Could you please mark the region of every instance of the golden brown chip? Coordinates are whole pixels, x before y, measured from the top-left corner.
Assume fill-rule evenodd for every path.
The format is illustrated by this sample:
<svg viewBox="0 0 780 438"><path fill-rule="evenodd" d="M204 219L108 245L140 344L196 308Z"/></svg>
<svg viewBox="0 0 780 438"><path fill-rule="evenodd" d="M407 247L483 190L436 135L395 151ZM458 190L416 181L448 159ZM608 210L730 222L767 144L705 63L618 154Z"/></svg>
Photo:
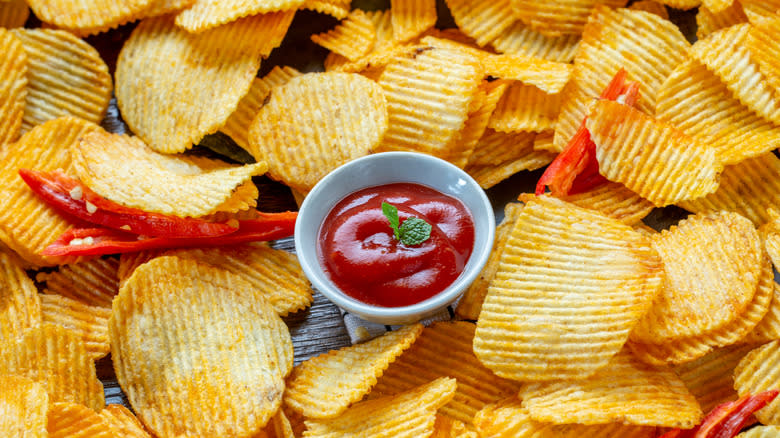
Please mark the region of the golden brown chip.
<svg viewBox="0 0 780 438"><path fill-rule="evenodd" d="M662 3L672 8L686 10L694 8L700 6L703 0L662 0Z"/></svg>
<svg viewBox="0 0 780 438"><path fill-rule="evenodd" d="M334 419L316 420L306 420L306 436L311 438L353 436L362 436L376 438L409 438L426 437L433 433L437 410L452 398L457 385L455 379L447 378L440 378L429 383L400 394L362 402L354 405L340 416Z"/></svg>
<svg viewBox="0 0 780 438"><path fill-rule="evenodd" d="M754 343L762 343L777 339L780 339L780 286L775 282L773 296L767 312L763 319L758 324L754 329L743 338L743 342Z"/></svg>
<svg viewBox="0 0 780 438"><path fill-rule="evenodd" d="M195 0L153 0L150 10L149 8L144 15L146 17L154 17L182 10L191 6L194 4Z"/></svg>
<svg viewBox="0 0 780 438"><path fill-rule="evenodd" d="M266 81L260 78L255 78L247 94L242 98L233 114L226 120L225 125L219 130L232 138L238 145L244 149L249 149L248 131L253 120L263 105L266 98L270 95L271 87Z"/></svg>
<svg viewBox="0 0 780 438"><path fill-rule="evenodd" d="M110 404L100 411L100 415L116 430L119 436L131 438L152 438L140 422L130 410L123 406L118 404Z"/></svg>
<svg viewBox="0 0 780 438"><path fill-rule="evenodd" d="M613 8L624 7L629 2L626 0L567 0L551 2L544 0L511 0L512 7L516 17L532 29L545 35L555 37L570 34L580 35L593 9L600 4Z"/></svg>
<svg viewBox="0 0 780 438"><path fill-rule="evenodd" d="M415 343L384 371L368 397L375 398L403 392L435 379L443 377L450 377L458 381L458 387L451 401L440 408L439 414L470 424L474 414L483 406L506 397L516 392L519 387L518 383L498 377L482 365L472 351L475 324L464 321L453 321L449 322L437 322L425 329Z"/></svg>
<svg viewBox="0 0 780 438"><path fill-rule="evenodd" d="M108 0L84 2L69 0L28 0L28 4L36 16L46 23L52 24L59 28L83 35L96 34L140 18L151 6L153 0Z"/></svg>
<svg viewBox="0 0 780 438"><path fill-rule="evenodd" d="M376 33L372 21L362 10L356 9L339 25L327 32L310 36L313 42L333 52L343 56L351 61L355 61L368 54L374 47L376 39Z"/></svg>
<svg viewBox="0 0 780 438"><path fill-rule="evenodd" d="M81 181L97 193L119 204L148 211L184 217L204 216L219 211L238 211L253 207L258 190L252 184L246 200L251 200L249 204L239 202L228 208L226 203L240 186L251 182L251 177L262 174L268 169L265 162L239 166L203 159L195 160L157 153L143 143L139 138L103 132L97 132L84 136L71 150L74 167Z"/></svg>
<svg viewBox="0 0 780 438"><path fill-rule="evenodd" d="M284 402L295 410L300 412L307 418L333 418L345 411L351 404L361 400L371 389L385 370L401 353L412 345L423 330L422 325L416 324L391 332L367 342L331 351L303 362L294 368L287 382L284 398Z"/></svg>
<svg viewBox="0 0 780 438"><path fill-rule="evenodd" d="M269 175L304 193L309 191L318 181L330 171L350 160L365 155L379 143L388 126L387 108L381 88L375 83L357 74L323 73L304 75L293 79L284 85L273 89L268 103L261 108L250 129L250 152L258 159L269 162Z"/></svg>
<svg viewBox="0 0 780 438"><path fill-rule="evenodd" d="M503 81L494 81L492 82L483 82L475 93L470 105L468 117L461 131L448 148L450 150L449 161L462 168L471 162L472 157L487 129L490 118L503 94L509 85Z"/></svg>
<svg viewBox="0 0 780 438"><path fill-rule="evenodd" d="M629 80L640 82L640 96L637 107L648 114L654 114L658 90L677 65L686 60L689 44L675 24L653 14L625 9L612 10L603 6L597 6L591 16L585 28L579 50L576 57L572 79L564 90L564 98L556 127L555 144L558 151L562 150L580 126L594 98L598 97L619 70L625 67Z"/></svg>
<svg viewBox="0 0 780 438"><path fill-rule="evenodd" d="M513 24L516 20L511 7L511 0L445 0L457 26L462 32L471 37L481 46L489 44Z"/></svg>
<svg viewBox="0 0 780 438"><path fill-rule="evenodd" d="M303 74L295 69L291 67L287 66L279 67L281 66L275 66L263 79L269 87L275 87L280 86L285 84L294 78Z"/></svg>
<svg viewBox="0 0 780 438"><path fill-rule="evenodd" d="M86 351L82 340L75 334L60 326L47 324L26 331L23 335L14 342L8 342L0 352L0 374L10 374L24 376L43 384L47 391L50 402L67 402L80 403L94 410L101 410L104 405L104 397L103 386L96 376L95 364Z"/></svg>
<svg viewBox="0 0 780 438"><path fill-rule="evenodd" d="M582 193L574 194L560 197L565 201L581 207L601 212L605 215L619 220L629 225L634 225L649 214L654 208L653 204L630 190L621 184L609 182Z"/></svg>
<svg viewBox="0 0 780 438"><path fill-rule="evenodd" d="M701 40L716 31L742 23L748 22L748 19L739 1L734 1L731 6L718 13L714 13L704 6L700 7L696 16L697 27L696 34L697 38Z"/></svg>
<svg viewBox="0 0 780 438"><path fill-rule="evenodd" d="M205 436L251 436L266 424L279 407L284 387L284 377L292 367L292 345L287 327L260 293L250 284L223 270L191 260L167 256L157 258L140 266L126 282L113 302L113 311L109 323L112 357L118 381L138 416L154 434L166 436L174 434Z"/></svg>
<svg viewBox="0 0 780 438"><path fill-rule="evenodd" d="M271 22L281 19L286 19L287 11L293 11L304 4L304 0L266 0L262 1L230 0L196 0L192 6L184 10L177 15L175 21L176 25L190 32L197 33L223 25L245 17L265 14ZM285 11L276 13L278 11Z"/></svg>
<svg viewBox="0 0 780 438"><path fill-rule="evenodd" d="M0 27L0 51L3 55L0 59L0 75L3 79L0 83L0 146L16 141L20 135L25 109L25 103L27 95L28 79L28 58L21 42L14 34ZM0 3L0 13L4 6L11 3Z"/></svg>
<svg viewBox="0 0 780 438"><path fill-rule="evenodd" d="M580 37L576 35L569 35L558 37L549 37L531 29L518 20L509 27L501 32L490 44L499 52L511 54L518 56L529 56L541 58L556 62L569 62L573 60L579 47Z"/></svg>
<svg viewBox="0 0 780 438"><path fill-rule="evenodd" d="M29 17L30 11L25 0L7 0L3 2L0 0L0 27L9 29L23 26Z"/></svg>
<svg viewBox="0 0 780 438"><path fill-rule="evenodd" d="M769 390L778 390L780 379L780 341L775 340L749 352L739 363L734 370L734 387L740 396L758 393ZM755 416L761 423L769 425L780 425L780 401L776 398L762 409L755 412Z"/></svg>
<svg viewBox="0 0 780 438"><path fill-rule="evenodd" d="M437 18L436 4L435 0L391 0L391 17L393 40L400 42L404 42L415 38L427 30L433 27L436 22Z"/></svg>
<svg viewBox="0 0 780 438"><path fill-rule="evenodd" d="M534 141L534 150L539 151L551 152L557 155L557 151L554 146L554 130L548 130L536 134Z"/></svg>
<svg viewBox="0 0 780 438"><path fill-rule="evenodd" d="M506 161L498 165L478 165L464 168L484 190L494 186L515 174L523 170L535 170L548 164L555 158L556 154L542 151L530 151L527 156Z"/></svg>
<svg viewBox="0 0 780 438"><path fill-rule="evenodd" d="M740 0L746 15L752 24L760 24L763 20L775 18L777 13L780 8L780 0Z"/></svg>
<svg viewBox="0 0 780 438"><path fill-rule="evenodd" d="M59 325L69 330L80 337L83 341L88 355L94 359L98 359L108 354L110 349L108 335L108 321L111 311L107 308L87 305L75 300L54 294L41 294L40 300L42 322Z"/></svg>
<svg viewBox="0 0 780 438"><path fill-rule="evenodd" d="M274 47L279 45L294 15L293 11L277 14L263 14L241 19L198 34L193 34L176 27L169 16L145 20L136 27L120 53L116 70L116 91L117 103L124 119L133 131L155 150L168 153L181 152L190 148L207 134L217 131L235 110L240 100L248 91L260 65L261 58L268 55Z"/></svg>
<svg viewBox="0 0 780 438"><path fill-rule="evenodd" d="M284 410L281 407L264 428L257 434L253 435L252 438L293 438L300 437L302 433L300 434L296 434L291 423L285 414Z"/></svg>
<svg viewBox="0 0 780 438"><path fill-rule="evenodd" d="M429 438L479 438L476 432L468 428L464 423L446 416L440 415L436 415L433 432Z"/></svg>
<svg viewBox="0 0 780 438"><path fill-rule="evenodd" d="M486 74L498 78L516 80L528 85L532 85L549 94L556 94L560 92L569 80L573 69L570 64L549 61L539 58L526 58L513 55L487 55L482 57L482 64Z"/></svg>
<svg viewBox="0 0 780 438"><path fill-rule="evenodd" d="M780 36L780 15L777 18L763 21L749 28L746 44L751 57L758 65L759 69L776 93L780 91L780 62L777 61L780 54L780 42L777 41Z"/></svg>
<svg viewBox="0 0 780 438"><path fill-rule="evenodd" d="M649 366L639 361L628 350L623 350L611 359L606 366L585 380L564 380L545 383L532 383L524 385L520 392L523 408L527 409L533 420L561 424L576 423L589 425L619 422L626 424L689 428L699 423L702 413L697 401L686 388L682 381L669 368Z"/></svg>
<svg viewBox="0 0 780 438"><path fill-rule="evenodd" d="M698 140L687 135L670 124L656 120L633 108L616 102L603 100L596 103L587 120L586 125L596 146L596 154L599 164L599 172L608 179L622 184L657 206L663 206L682 201L699 198L715 191L718 186L718 178L723 168L714 151Z"/></svg>
<svg viewBox="0 0 780 438"><path fill-rule="evenodd" d="M55 402L50 404L47 419L47 424L48 436L51 438L113 438L118 436L119 431L105 418L88 407L77 403L67 402Z"/></svg>
<svg viewBox="0 0 780 438"><path fill-rule="evenodd" d="M492 115L488 126L496 131L509 132L529 131L538 132L555 128L556 120L561 107L561 94L549 94L532 85L526 85L516 81L509 88L502 97Z"/></svg>
<svg viewBox="0 0 780 438"><path fill-rule="evenodd" d="M650 240L619 221L547 196L540 196L528 201L519 216L504 249L496 275L491 283L477 324L474 351L484 364L500 376L527 381L552 380L566 378L584 378L600 369L621 349L633 327L650 306L662 283L664 266L650 244Z"/></svg>
<svg viewBox="0 0 780 438"><path fill-rule="evenodd" d="M633 3L629 6L629 9L643 11L652 13L660 17L669 20L669 15L667 10L663 3L658 1L652 0L641 0Z"/></svg>
<svg viewBox="0 0 780 438"><path fill-rule="evenodd" d="M351 0L305 0L302 8L311 10L330 15L338 19L345 19L350 12Z"/></svg>
<svg viewBox="0 0 780 438"><path fill-rule="evenodd" d="M73 258L49 257L39 256L40 251L53 242L70 227L71 223L46 204L26 186L18 174L18 170L24 168L42 171L52 171L58 168L69 170L72 166L69 151L71 144L88 132L100 130L98 126L80 119L70 118L60 118L36 127L21 137L20 140L0 152L3 162L0 172L0 205L4 205L0 212L0 240L21 257L31 264L42 266L75 261Z"/></svg>
<svg viewBox="0 0 780 438"><path fill-rule="evenodd" d="M48 436L46 428L47 422L48 396L44 386L25 377L10 375L1 375L0 380L0 417L0 429L6 437L46 438Z"/></svg>
<svg viewBox="0 0 780 438"><path fill-rule="evenodd" d="M10 343L21 337L26 329L39 326L41 322L41 303L37 295L37 290L33 282L13 257L0 252L0 339L5 344Z"/></svg>
<svg viewBox="0 0 780 438"><path fill-rule="evenodd" d="M756 426L745 432L740 433L736 438L775 438L780 435L780 426Z"/></svg>
<svg viewBox="0 0 780 438"><path fill-rule="evenodd" d="M119 261L115 258L97 258L75 264L61 265L57 271L45 272L38 273L35 278L37 282L46 284L45 293L52 293L75 300L87 305L110 308L114 296L118 293L119 287L118 269Z"/></svg>
<svg viewBox="0 0 780 438"><path fill-rule="evenodd" d="M527 154L529 150L533 150L534 141L537 135L532 132L519 132L509 133L501 132L488 128L478 142L472 154L469 158L469 165L498 165L504 162L521 157Z"/></svg>

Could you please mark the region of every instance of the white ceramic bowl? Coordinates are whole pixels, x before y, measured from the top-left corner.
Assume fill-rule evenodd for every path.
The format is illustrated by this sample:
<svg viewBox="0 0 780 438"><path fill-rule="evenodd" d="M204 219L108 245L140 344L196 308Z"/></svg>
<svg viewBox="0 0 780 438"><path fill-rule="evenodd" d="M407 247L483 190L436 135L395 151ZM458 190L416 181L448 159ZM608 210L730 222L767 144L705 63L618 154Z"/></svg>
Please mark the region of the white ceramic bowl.
<svg viewBox="0 0 780 438"><path fill-rule="evenodd" d="M337 306L364 319L383 324L405 324L414 322L432 315L453 302L477 278L489 256L495 235L495 221L492 207L484 191L468 174L450 163L428 155L409 152L389 152L375 154L360 158L343 165L327 175L312 189L301 205L295 228L294 240L298 258L303 269L313 286ZM363 188L399 182L415 183L427 186L460 200L471 211L475 228L475 239L473 251L462 273L447 289L428 299L413 305L398 307L382 307L363 303L343 293L330 279L320 264L317 252L317 244L320 227L330 210L344 197Z"/></svg>

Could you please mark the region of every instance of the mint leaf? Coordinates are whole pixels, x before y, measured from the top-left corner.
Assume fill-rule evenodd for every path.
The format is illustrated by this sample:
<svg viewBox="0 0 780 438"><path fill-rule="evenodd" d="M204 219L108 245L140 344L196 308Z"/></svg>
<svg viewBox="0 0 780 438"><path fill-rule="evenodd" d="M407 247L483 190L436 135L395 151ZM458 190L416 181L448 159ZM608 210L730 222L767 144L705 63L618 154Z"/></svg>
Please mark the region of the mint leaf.
<svg viewBox="0 0 780 438"><path fill-rule="evenodd" d="M385 216L388 220L392 229L393 229L394 237L400 241L399 226L399 222L398 211L396 207L388 203L384 202L381 205L382 211Z"/></svg>
<svg viewBox="0 0 780 438"><path fill-rule="evenodd" d="M410 217L404 221L400 228L400 240L404 245L411 246L418 245L429 239L433 227L422 219L415 217Z"/></svg>

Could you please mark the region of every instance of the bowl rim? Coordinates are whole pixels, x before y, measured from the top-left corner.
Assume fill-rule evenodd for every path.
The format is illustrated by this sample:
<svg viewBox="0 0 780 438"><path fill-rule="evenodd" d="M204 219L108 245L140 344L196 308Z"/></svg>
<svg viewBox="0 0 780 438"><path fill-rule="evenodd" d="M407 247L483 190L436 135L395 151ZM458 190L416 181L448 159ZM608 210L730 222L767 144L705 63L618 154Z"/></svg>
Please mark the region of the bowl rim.
<svg viewBox="0 0 780 438"><path fill-rule="evenodd" d="M299 216L295 226L294 240L297 256L304 272L314 288L339 307L362 318L384 323L394 319L401 320L417 317L422 318L452 303L480 274L490 255L495 237L495 218L492 205L486 193L471 176L456 166L435 156L415 152L393 151L372 154L355 159L340 166L329 173L318 182L305 198L299 209ZM475 219L478 213L484 214L488 224L488 232L483 246L474 248L461 274L446 289L427 299L411 305L396 307L384 307L368 304L353 298L341 291L327 276L320 264L318 256L315 260L310 260L302 249L305 244L303 237L304 221L300 219L308 212L309 206L325 192L331 190L330 183L342 174L361 167L366 161L398 159L424 160L449 172L453 172L459 177L465 180L478 197L477 207L482 211L473 211L463 200L452 194L444 193L461 201ZM335 203L352 193L364 188L390 184L394 182L380 183L355 187L345 187ZM407 182L427 185L423 182L406 181L399 179L399 183ZM428 186L442 193L441 189L428 185Z"/></svg>

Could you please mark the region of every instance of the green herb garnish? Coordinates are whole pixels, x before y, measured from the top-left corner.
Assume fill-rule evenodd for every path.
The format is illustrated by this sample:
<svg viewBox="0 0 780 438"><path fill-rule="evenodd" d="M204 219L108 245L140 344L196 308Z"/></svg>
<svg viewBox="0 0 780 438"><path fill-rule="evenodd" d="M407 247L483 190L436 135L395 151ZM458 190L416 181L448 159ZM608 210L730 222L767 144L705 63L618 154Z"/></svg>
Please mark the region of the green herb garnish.
<svg viewBox="0 0 780 438"><path fill-rule="evenodd" d="M395 238L405 245L410 246L418 245L429 239L433 227L422 219L415 217L407 218L399 227L399 220L397 207L383 201L382 206L383 213L388 220L393 231Z"/></svg>

